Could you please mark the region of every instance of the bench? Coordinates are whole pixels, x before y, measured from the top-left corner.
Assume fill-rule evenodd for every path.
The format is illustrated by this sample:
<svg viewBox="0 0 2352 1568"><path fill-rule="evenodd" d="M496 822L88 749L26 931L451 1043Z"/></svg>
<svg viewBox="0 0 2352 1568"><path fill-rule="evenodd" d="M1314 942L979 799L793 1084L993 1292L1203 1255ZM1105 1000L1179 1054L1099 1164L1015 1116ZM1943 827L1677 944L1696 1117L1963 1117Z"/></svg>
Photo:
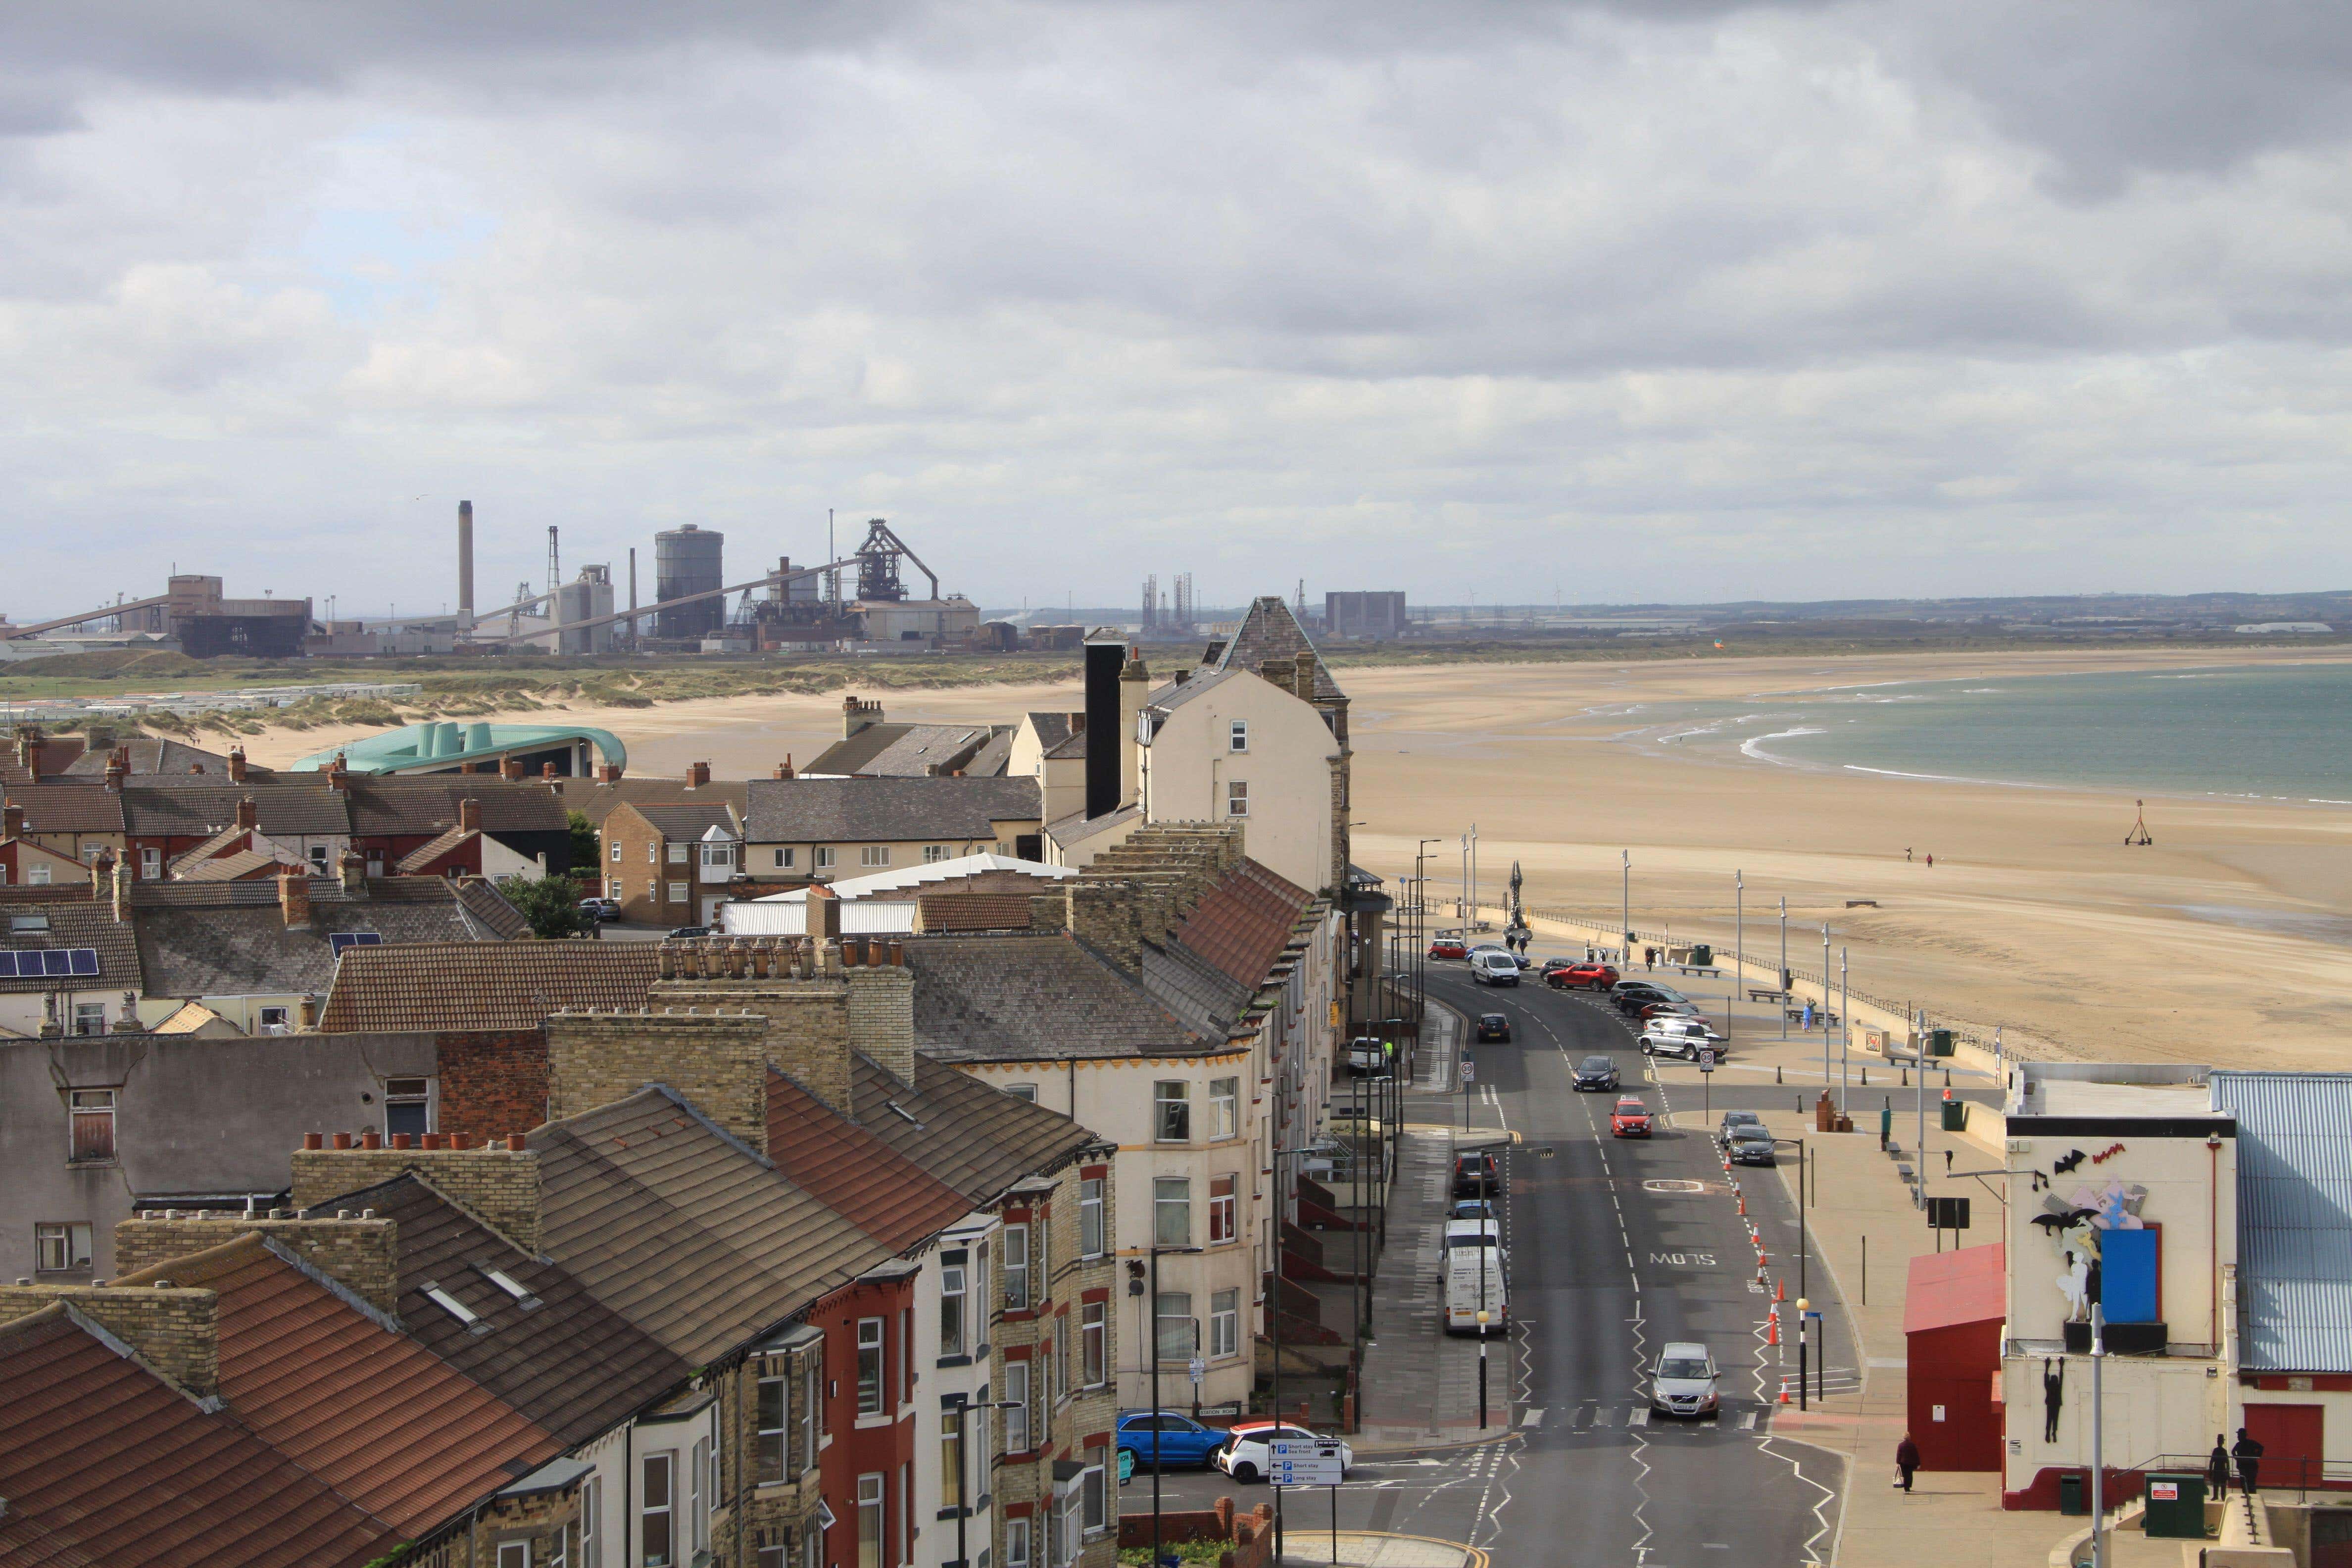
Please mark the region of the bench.
<svg viewBox="0 0 2352 1568"><path fill-rule="evenodd" d="M1679 964L1671 966L1685 975L1696 975L1707 977L1721 977L1723 972L1719 967L1685 964Z"/></svg>
<svg viewBox="0 0 2352 1568"><path fill-rule="evenodd" d="M1839 1021L1835 1011L1815 1006L1811 1015L1814 1022L1827 1027L1835 1027ZM1784 1007L1785 1017L1791 1023L1801 1023L1805 1016L1805 1008L1801 1005Z"/></svg>
<svg viewBox="0 0 2352 1568"><path fill-rule="evenodd" d="M1900 1180L1907 1185L1911 1184L1916 1180L1913 1167L1908 1163L1899 1163L1896 1168Z"/></svg>
<svg viewBox="0 0 2352 1568"><path fill-rule="evenodd" d="M1785 1000L1786 993L1775 987L1748 987L1748 997L1752 1002Z"/></svg>

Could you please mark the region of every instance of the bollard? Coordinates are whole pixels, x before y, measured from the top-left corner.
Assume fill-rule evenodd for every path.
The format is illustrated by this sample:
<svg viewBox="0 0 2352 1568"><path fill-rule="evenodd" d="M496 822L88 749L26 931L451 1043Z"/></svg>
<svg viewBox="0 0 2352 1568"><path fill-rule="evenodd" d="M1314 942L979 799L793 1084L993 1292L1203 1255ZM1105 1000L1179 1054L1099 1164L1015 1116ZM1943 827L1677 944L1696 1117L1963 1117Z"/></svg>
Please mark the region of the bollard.
<svg viewBox="0 0 2352 1568"><path fill-rule="evenodd" d="M1908 1077L1907 1067L1901 1068L1901 1082L1899 1086L1904 1087L1908 1087Z"/></svg>
<svg viewBox="0 0 2352 1568"><path fill-rule="evenodd" d="M1776 1086L1781 1086L1784 1082L1781 1068L1776 1064Z"/></svg>
<svg viewBox="0 0 2352 1568"><path fill-rule="evenodd" d="M1948 1068L1944 1072L1944 1087L1948 1089L1951 1087L1951 1081L1949 1070Z"/></svg>
<svg viewBox="0 0 2352 1568"><path fill-rule="evenodd" d="M1868 1084L1868 1069L1865 1062L1861 1070L1861 1086L1866 1088Z"/></svg>

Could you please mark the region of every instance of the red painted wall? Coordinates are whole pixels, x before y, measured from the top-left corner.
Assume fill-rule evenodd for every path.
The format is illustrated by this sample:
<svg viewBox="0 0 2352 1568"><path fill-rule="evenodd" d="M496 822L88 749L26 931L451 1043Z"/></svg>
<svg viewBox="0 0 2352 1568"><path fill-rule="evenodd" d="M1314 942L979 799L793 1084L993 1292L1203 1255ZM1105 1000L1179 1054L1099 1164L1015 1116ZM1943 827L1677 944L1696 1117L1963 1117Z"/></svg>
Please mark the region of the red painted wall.
<svg viewBox="0 0 2352 1568"><path fill-rule="evenodd" d="M2000 1370L2000 1321L1994 1321L1915 1331L1907 1335L1907 1415L1910 1434L1920 1449L1923 1469L1933 1471L1999 1471L2002 1467L2003 1426L2000 1412L1992 1401L1993 1381ZM1936 1406L1943 1407L1944 1421L1934 1420Z"/></svg>
<svg viewBox="0 0 2352 1568"><path fill-rule="evenodd" d="M916 1423L908 1396L905 1327L914 1304L914 1276L903 1279L856 1283L823 1299L806 1320L824 1332L824 1427L829 1440L820 1457L820 1486L836 1523L827 1533L825 1553L828 1563L855 1563L857 1551L857 1483L859 1476L877 1472L885 1477L885 1563L898 1563L908 1556L902 1536L908 1512L901 1492L901 1475L911 1475ZM884 1321L884 1405L888 1423L860 1428L857 1424L857 1324L869 1317ZM896 1418L903 1406L910 1411L904 1420Z"/></svg>

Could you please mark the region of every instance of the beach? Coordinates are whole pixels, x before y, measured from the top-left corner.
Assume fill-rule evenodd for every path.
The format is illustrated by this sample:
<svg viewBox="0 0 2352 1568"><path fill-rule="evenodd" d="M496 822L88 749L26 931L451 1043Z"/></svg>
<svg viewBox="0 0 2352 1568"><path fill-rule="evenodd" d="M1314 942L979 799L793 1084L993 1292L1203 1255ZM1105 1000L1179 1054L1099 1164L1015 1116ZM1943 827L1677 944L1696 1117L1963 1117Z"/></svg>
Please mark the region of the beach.
<svg viewBox="0 0 2352 1568"><path fill-rule="evenodd" d="M1786 897L1791 963L1818 968L1824 921L1859 992L1915 1000L1939 1019L1990 1032L2033 1054L2320 1068L2343 1063L2339 1020L2352 1001L2352 807L2147 794L2152 847L2126 847L2137 792L1971 784L1781 765L1754 756L1629 743L1643 709L1837 686L2286 662L2342 656L2201 648L1338 668L1353 702L1355 859L1386 877L1410 869L1415 840L1432 837L1432 898L1449 900L1459 891L1460 835L1476 824L1481 896L1495 902L1515 858L1524 869L1527 902L1616 920L1622 850L1630 852L1633 923L1728 945L1734 923L1734 872L1744 873L1747 952L1777 951L1780 900ZM766 776L789 754L802 764L841 733L839 695L741 699L565 712L620 735L638 777L707 760L720 776ZM1076 707L1073 682L891 692L890 720L1009 721L1024 710ZM254 761L281 764L349 737L319 729L248 738Z"/></svg>

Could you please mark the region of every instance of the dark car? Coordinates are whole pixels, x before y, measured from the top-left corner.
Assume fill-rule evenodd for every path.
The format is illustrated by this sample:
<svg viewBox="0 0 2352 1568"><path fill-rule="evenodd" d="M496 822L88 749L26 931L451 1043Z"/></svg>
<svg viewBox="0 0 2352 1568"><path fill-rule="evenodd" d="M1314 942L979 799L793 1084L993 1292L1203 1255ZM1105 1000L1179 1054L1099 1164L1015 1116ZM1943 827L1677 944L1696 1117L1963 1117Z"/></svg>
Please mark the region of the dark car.
<svg viewBox="0 0 2352 1568"><path fill-rule="evenodd" d="M578 907L582 914L600 922L617 921L623 918L623 909L619 900L596 896L579 900Z"/></svg>
<svg viewBox="0 0 2352 1568"><path fill-rule="evenodd" d="M1620 1087L1619 1068L1612 1058L1605 1055L1591 1055L1582 1059L1573 1069L1573 1087L1577 1091L1614 1089Z"/></svg>
<svg viewBox="0 0 2352 1568"><path fill-rule="evenodd" d="M1119 1415L1116 1431L1117 1447L1133 1455L1138 1468L1151 1467L1154 1461L1155 1438L1161 1466L1208 1467L1216 1449L1224 1443L1227 1434L1222 1429L1210 1427L1181 1414L1171 1412L1131 1411Z"/></svg>
<svg viewBox="0 0 2352 1568"><path fill-rule="evenodd" d="M1618 983L1609 993L1612 1004L1622 1012L1637 1015L1642 1008L1657 1004L1665 1003L1687 1005L1687 999L1668 988L1639 981Z"/></svg>
<svg viewBox="0 0 2352 1568"><path fill-rule="evenodd" d="M1490 1197L1498 1191L1500 1183L1499 1164L1493 1153L1483 1151L1473 1151L1456 1154L1453 1166L1452 1194L1454 1199Z"/></svg>
<svg viewBox="0 0 2352 1568"><path fill-rule="evenodd" d="M1498 1042L1508 1043L1512 1037L1509 1021L1506 1015L1499 1013L1490 1013L1480 1016L1475 1025L1475 1039L1477 1043Z"/></svg>
<svg viewBox="0 0 2352 1568"><path fill-rule="evenodd" d="M1769 1166L1776 1164L1775 1141L1767 1129L1742 1125L1734 1129L1726 1148L1728 1157L1734 1163Z"/></svg>
<svg viewBox="0 0 2352 1568"><path fill-rule="evenodd" d="M710 927L699 925L690 925L673 929L668 934L671 939L689 939L709 937L715 934Z"/></svg>
<svg viewBox="0 0 2352 1568"><path fill-rule="evenodd" d="M1759 1112L1735 1110L1725 1112L1719 1123L1717 1136L1719 1142L1727 1143L1738 1130L1743 1127L1753 1128L1761 1133L1765 1125Z"/></svg>

